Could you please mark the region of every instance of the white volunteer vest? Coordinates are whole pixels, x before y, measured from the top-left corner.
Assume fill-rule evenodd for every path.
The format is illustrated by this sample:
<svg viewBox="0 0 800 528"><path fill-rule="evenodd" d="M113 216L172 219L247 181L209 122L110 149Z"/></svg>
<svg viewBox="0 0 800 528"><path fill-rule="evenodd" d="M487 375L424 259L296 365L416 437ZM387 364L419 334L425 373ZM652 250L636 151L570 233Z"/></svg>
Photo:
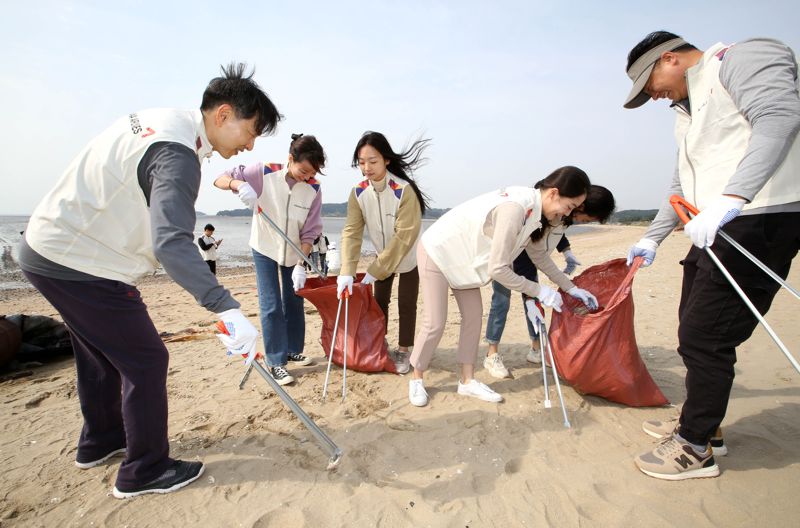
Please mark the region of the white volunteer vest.
<svg viewBox="0 0 800 528"><path fill-rule="evenodd" d="M361 210L371 241L378 253L382 252L390 242L394 234L394 227L400 202L404 192L414 192L412 188L405 182L394 177L391 173L387 173L387 180L385 188L378 193L367 178L355 187L356 198ZM416 267L416 245L419 240L419 234L417 240L402 259L394 273L405 273L412 270Z"/></svg>
<svg viewBox="0 0 800 528"><path fill-rule="evenodd" d="M729 46L719 43L706 50L698 64L686 71L691 107L691 116L678 109L675 126L675 135L679 150L678 168L681 185L685 198L702 210L720 195L741 161L749 144L752 128L749 123L736 107L730 95L719 80L719 72L724 54ZM800 201L800 135L790 148L786 158L769 181L744 208L745 210Z"/></svg>
<svg viewBox="0 0 800 528"><path fill-rule="evenodd" d="M92 140L70 164L55 186L44 198L32 214L26 232L26 239L31 248L42 256L60 265L102 278L133 284L142 277L154 272L158 264L153 251L148 207L137 176L138 165L148 148L156 142L173 142L183 144L198 153L198 161L211 154L212 146L206 137L201 110L150 109L138 112L121 118Z"/></svg>
<svg viewBox="0 0 800 528"><path fill-rule="evenodd" d="M474 198L450 210L425 231L421 238L421 242L429 256L436 264L454 289L464 289L481 287L489 282L488 264L491 247L491 239L485 234L483 229L489 215L494 208L505 202L516 202L525 210L525 220L519 227L515 252L511 257L512 261L522 252L530 240L530 234L541 226L541 199L539 191L530 187L519 187L515 186L494 191Z"/></svg>
<svg viewBox="0 0 800 528"><path fill-rule="evenodd" d="M258 198L257 204L296 245L300 247L300 233L305 223L313 201L319 191L319 183L313 178L305 182L298 182L290 189L286 179L288 167L281 170L264 174L261 194ZM256 209L251 228L250 247L284 266L294 266L301 258ZM270 170L267 164L264 171Z"/></svg>
<svg viewBox="0 0 800 528"><path fill-rule="evenodd" d="M211 246L208 250L204 250L198 245L199 250L202 257L205 261L215 261L217 257L217 251L216 242L214 238L203 235L201 238L205 244L210 244Z"/></svg>

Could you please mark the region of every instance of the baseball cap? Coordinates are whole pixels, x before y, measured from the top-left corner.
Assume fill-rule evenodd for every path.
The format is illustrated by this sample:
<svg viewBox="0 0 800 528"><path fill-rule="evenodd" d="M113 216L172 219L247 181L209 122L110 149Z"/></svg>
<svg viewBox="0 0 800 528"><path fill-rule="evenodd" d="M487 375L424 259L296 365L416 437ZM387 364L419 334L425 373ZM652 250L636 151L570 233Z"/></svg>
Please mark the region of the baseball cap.
<svg viewBox="0 0 800 528"><path fill-rule="evenodd" d="M631 109L639 107L649 100L650 96L643 91L654 68L655 64L664 52L668 51L672 51L688 43L683 38L675 38L653 47L635 60L627 70L627 74L633 82L633 86L623 105L626 108Z"/></svg>

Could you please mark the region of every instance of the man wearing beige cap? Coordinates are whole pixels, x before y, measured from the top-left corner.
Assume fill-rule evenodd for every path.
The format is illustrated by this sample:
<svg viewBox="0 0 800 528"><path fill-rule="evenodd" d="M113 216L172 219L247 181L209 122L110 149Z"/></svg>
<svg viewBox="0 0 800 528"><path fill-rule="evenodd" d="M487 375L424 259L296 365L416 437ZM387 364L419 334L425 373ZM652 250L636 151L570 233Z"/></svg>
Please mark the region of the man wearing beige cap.
<svg viewBox="0 0 800 528"><path fill-rule="evenodd" d="M676 112L675 134L678 145L677 167L667 195L679 194L701 211L684 227L693 244L683 263L683 282L679 309L678 350L686 367L686 399L679 418L672 422L644 422L644 432L664 440L653 450L636 457L635 464L645 474L668 481L718 476L720 472L713 455L726 454L719 427L724 418L734 377L736 347L749 338L758 322L703 248L710 247L761 314L766 313L780 286L717 234L724 225L725 232L784 279L800 246L800 145L797 140L800 123L800 103L797 62L793 51L781 42L768 39L748 40L732 45L718 43L703 52L671 32L652 32L630 51L626 70L634 85L623 106L636 109L651 99L668 98ZM666 200L643 238L629 250L628 262L642 256L645 265L652 263L658 246L675 227L679 218Z"/></svg>

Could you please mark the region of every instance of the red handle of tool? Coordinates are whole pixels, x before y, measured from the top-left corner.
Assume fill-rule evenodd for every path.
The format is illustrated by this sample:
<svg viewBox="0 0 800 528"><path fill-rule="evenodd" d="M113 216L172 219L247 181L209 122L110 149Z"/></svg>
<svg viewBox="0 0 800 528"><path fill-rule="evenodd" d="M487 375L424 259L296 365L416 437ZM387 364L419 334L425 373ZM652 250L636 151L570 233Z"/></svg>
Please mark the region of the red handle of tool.
<svg viewBox="0 0 800 528"><path fill-rule="evenodd" d="M695 216L699 213L698 209L688 202L684 197L677 195L672 195L669 200L670 203L681 220L685 224L691 221L686 212L687 211Z"/></svg>

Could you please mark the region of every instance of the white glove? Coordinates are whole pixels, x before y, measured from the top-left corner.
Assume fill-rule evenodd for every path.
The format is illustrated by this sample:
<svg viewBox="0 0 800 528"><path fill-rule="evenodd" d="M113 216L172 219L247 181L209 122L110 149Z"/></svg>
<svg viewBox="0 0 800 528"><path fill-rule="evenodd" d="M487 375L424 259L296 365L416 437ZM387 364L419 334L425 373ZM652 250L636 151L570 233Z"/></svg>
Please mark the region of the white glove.
<svg viewBox="0 0 800 528"><path fill-rule="evenodd" d="M294 268L292 274L292 279L294 291L296 292L303 288L305 284L306 280L306 273L304 264L297 264Z"/></svg>
<svg viewBox="0 0 800 528"><path fill-rule="evenodd" d="M367 272L366 272L364 276L361 281L362 284L366 284L366 285L374 283L377 279Z"/></svg>
<svg viewBox="0 0 800 528"><path fill-rule="evenodd" d="M575 270L577 266L581 265L581 263L574 255L571 251L568 249L563 252L566 264L566 266L562 272L568 275L572 274Z"/></svg>
<svg viewBox="0 0 800 528"><path fill-rule="evenodd" d="M352 294L353 284L353 276L345 275L339 275L337 278L337 298L341 298L343 291L347 288L349 294Z"/></svg>
<svg viewBox="0 0 800 528"><path fill-rule="evenodd" d="M563 304L563 300L560 294L555 290L545 285L539 284L540 291L537 297L541 302L544 305L560 312Z"/></svg>
<svg viewBox="0 0 800 528"><path fill-rule="evenodd" d="M694 245L701 248L712 245L718 230L739 215L746 201L741 198L722 195L685 225L684 232L691 240Z"/></svg>
<svg viewBox="0 0 800 528"><path fill-rule="evenodd" d="M569 295L580 300L591 310L596 310L599 305L597 300L595 296L588 291L580 288L576 286L567 291Z"/></svg>
<svg viewBox="0 0 800 528"><path fill-rule="evenodd" d="M529 299L525 301L527 317L531 320L535 334L538 335L540 328L540 324L545 322L544 315L537 305L533 299Z"/></svg>
<svg viewBox="0 0 800 528"><path fill-rule="evenodd" d="M653 239L643 238L630 248L627 258L627 265L630 266L636 257L642 257L643 259L642 268L651 265L655 258L658 245Z"/></svg>
<svg viewBox="0 0 800 528"><path fill-rule="evenodd" d="M224 332L216 335L228 350L228 355L239 355L246 356L246 364L249 365L256 358L256 344L258 336L258 331L247 319L239 309L231 309L218 314L224 327Z"/></svg>
<svg viewBox="0 0 800 528"><path fill-rule="evenodd" d="M239 186L237 191L239 199L250 209L254 209L255 205L256 205L258 196L254 189L249 184L245 182Z"/></svg>

